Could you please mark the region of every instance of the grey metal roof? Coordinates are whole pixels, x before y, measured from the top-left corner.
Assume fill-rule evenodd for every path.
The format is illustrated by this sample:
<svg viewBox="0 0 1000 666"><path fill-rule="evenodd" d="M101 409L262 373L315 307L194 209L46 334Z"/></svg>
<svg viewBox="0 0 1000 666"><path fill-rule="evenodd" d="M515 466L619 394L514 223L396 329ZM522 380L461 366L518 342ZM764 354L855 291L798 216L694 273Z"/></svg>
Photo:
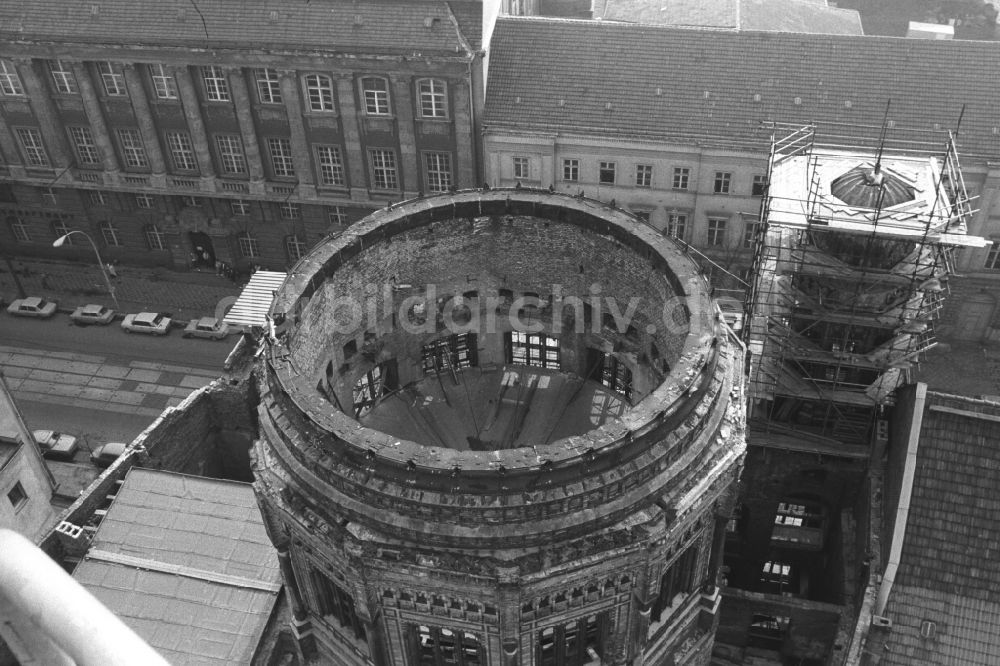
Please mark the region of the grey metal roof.
<svg viewBox="0 0 1000 666"><path fill-rule="evenodd" d="M86 556L74 572L74 577L172 664L249 664L253 656L277 599L281 584L276 553L268 538L249 484L134 468L129 473L99 527Z"/></svg>

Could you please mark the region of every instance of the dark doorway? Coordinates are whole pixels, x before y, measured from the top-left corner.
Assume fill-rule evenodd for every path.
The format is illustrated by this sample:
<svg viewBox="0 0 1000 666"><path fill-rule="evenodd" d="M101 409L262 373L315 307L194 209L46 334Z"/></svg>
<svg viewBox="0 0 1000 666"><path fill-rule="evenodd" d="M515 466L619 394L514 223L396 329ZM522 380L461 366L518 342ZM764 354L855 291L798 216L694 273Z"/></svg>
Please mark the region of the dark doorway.
<svg viewBox="0 0 1000 666"><path fill-rule="evenodd" d="M216 257L213 244L210 236L203 232L197 232L191 231L189 234L191 245L191 251L190 256L192 268L197 268L202 267L215 269Z"/></svg>

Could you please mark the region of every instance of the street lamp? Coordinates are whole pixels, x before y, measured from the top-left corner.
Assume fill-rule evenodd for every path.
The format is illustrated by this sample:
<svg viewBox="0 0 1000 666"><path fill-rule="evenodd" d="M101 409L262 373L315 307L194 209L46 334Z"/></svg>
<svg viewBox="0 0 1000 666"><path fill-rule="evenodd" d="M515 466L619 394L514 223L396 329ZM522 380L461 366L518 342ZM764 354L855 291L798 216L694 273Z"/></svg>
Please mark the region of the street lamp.
<svg viewBox="0 0 1000 666"><path fill-rule="evenodd" d="M110 295L114 302L116 309L121 310L111 281L100 255L97 247L90 235L85 232L78 230L73 230L53 241L53 247L61 247L72 234L81 234L88 240L95 253L96 258Z"/></svg>

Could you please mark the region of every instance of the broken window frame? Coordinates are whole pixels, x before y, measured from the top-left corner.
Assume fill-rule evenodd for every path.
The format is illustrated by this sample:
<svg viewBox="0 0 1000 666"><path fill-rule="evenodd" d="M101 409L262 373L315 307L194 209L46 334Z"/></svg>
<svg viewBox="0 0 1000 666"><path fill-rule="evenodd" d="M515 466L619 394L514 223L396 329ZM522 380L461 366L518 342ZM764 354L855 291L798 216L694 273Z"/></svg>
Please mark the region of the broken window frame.
<svg viewBox="0 0 1000 666"><path fill-rule="evenodd" d="M557 370L561 370L561 352L558 339L541 334L512 331L505 335L505 353L508 364Z"/></svg>
<svg viewBox="0 0 1000 666"><path fill-rule="evenodd" d="M477 366L478 362L477 346L478 340L476 333L463 333L437 339L423 345L421 353L423 374L435 373L445 369L452 368L458 369Z"/></svg>
<svg viewBox="0 0 1000 666"><path fill-rule="evenodd" d="M376 365L367 372L361 375L355 383L352 391L354 415L357 418L369 412L374 407L385 392L385 374L381 365Z"/></svg>
<svg viewBox="0 0 1000 666"><path fill-rule="evenodd" d="M455 665L460 666L483 666L486 662L486 654L483 640L476 634L461 629L418 624L409 624L406 629L409 646L409 663L419 666Z"/></svg>

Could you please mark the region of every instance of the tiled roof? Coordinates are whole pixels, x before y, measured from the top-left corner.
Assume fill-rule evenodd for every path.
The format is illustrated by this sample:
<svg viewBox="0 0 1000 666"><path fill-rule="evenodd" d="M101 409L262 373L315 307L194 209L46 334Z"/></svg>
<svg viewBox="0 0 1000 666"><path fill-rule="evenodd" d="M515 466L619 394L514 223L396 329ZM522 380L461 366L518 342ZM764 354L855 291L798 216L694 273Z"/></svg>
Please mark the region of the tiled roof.
<svg viewBox="0 0 1000 666"><path fill-rule="evenodd" d="M354 2L343 0L321 0L289 3L285 0L98 0L83 2L79 0L0 0L0 37L6 41L23 40L64 41L134 45L190 46L201 48L225 47L361 53L420 54L424 55L465 53L465 48L449 12L449 3L439 0L381 0L377 2ZM456 17L461 28L472 32L463 36L473 46L479 43L481 3L455 0Z"/></svg>
<svg viewBox="0 0 1000 666"><path fill-rule="evenodd" d="M192 663L211 665L250 663L275 603L281 582L276 554L267 537L250 485L246 484L132 468L99 527L84 561L74 570L74 577L172 664Z"/></svg>
<svg viewBox="0 0 1000 666"><path fill-rule="evenodd" d="M877 136L887 101L891 100L890 119L896 123L888 138L932 141L930 148L939 152L946 139L942 131L928 138L937 122L941 129L954 129L964 103L966 107L958 143L961 155L1000 156L1000 135L992 132L1000 123L1000 86L989 84L992 72L1000 71L1000 42L922 40L887 37L699 30L595 21L500 17L492 37L485 119L487 128L509 128L682 141L709 140L766 151L771 131L762 128L762 122L817 123L821 136L826 125L846 135Z"/></svg>
<svg viewBox="0 0 1000 666"><path fill-rule="evenodd" d="M456 0L448 3L448 6L455 17L462 36L466 39L473 50L478 50L482 48L482 41L483 3L476 0Z"/></svg>
<svg viewBox="0 0 1000 666"><path fill-rule="evenodd" d="M785 31L789 32L855 35L863 34L861 18L857 10L830 7L808 0L740 0L740 29L751 31Z"/></svg>
<svg viewBox="0 0 1000 666"><path fill-rule="evenodd" d="M1000 445L1000 404L929 392L922 422L910 507L899 568L886 611L893 623L886 648L886 663L903 665L922 664L949 666L993 666L1000 663L1000 520ZM923 638L920 633L923 622L934 622L933 637Z"/></svg>
<svg viewBox="0 0 1000 666"><path fill-rule="evenodd" d="M715 0L709 3L702 0L607 0L602 14L595 14L595 18L644 24L730 28L734 29L738 27L738 14L739 0Z"/></svg>
<svg viewBox="0 0 1000 666"><path fill-rule="evenodd" d="M690 27L724 28L744 30L834 34L863 34L860 14L855 10L828 7L825 2L814 0L716 0L712 2L701 0L608 0L599 10L595 6L595 18L633 23Z"/></svg>

